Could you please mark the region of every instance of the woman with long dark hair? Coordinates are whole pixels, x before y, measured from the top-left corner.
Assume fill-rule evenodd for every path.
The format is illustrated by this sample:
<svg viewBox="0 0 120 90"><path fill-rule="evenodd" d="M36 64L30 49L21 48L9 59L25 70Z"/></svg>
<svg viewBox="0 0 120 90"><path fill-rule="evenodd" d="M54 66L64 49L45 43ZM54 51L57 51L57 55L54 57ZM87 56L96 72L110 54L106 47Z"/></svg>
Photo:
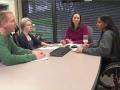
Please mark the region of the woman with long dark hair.
<svg viewBox="0 0 120 90"><path fill-rule="evenodd" d="M101 36L98 42L99 43L93 44L87 45L89 44L83 45L83 48L79 48L75 51L78 53L85 53L91 55L101 56L102 58L102 68L103 70L105 66L112 62L115 62L120 60L120 54L119 56L120 52L120 32L115 25L111 17L109 16L100 16L102 17L98 17L96 25L101 32Z"/></svg>

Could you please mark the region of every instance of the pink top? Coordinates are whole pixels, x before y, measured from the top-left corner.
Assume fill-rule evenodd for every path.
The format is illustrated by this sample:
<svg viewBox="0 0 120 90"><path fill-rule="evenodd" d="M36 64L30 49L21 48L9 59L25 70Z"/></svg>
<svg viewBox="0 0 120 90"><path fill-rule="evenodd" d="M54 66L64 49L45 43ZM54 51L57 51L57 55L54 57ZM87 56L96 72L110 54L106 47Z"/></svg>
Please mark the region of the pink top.
<svg viewBox="0 0 120 90"><path fill-rule="evenodd" d="M73 30L72 27L68 27L68 28L65 33L64 39L71 39L74 43L79 44L83 44L83 35L90 35L88 33L88 26L84 24L85 25L80 26L77 30ZM91 39L89 38L88 42L91 43ZM88 36L88 37L89 37L90 36Z"/></svg>

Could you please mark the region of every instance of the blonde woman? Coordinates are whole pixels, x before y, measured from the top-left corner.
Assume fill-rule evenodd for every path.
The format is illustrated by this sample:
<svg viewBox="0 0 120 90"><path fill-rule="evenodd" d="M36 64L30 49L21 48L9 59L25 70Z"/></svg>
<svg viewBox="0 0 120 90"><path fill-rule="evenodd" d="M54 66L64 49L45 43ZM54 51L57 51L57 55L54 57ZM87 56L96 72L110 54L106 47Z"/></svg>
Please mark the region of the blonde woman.
<svg viewBox="0 0 120 90"><path fill-rule="evenodd" d="M30 34L30 32L31 32L33 28L32 27L32 20L26 17L24 17L23 19L22 17L20 24L22 31L18 38L19 43L21 47L27 49L31 49L31 50L39 47L43 45L48 45L48 44L37 39L37 38Z"/></svg>

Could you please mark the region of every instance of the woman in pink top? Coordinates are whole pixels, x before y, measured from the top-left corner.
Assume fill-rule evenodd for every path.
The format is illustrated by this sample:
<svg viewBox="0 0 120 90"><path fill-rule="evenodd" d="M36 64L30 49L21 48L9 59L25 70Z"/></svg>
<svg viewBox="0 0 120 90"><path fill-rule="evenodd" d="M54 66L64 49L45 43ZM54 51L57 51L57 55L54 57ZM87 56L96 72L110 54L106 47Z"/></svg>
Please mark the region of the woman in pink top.
<svg viewBox="0 0 120 90"><path fill-rule="evenodd" d="M88 35L89 39L88 37L88 43L91 43L92 42L89 35L88 26L84 24L81 24L81 16L79 12L74 12L76 13L73 13L71 20L71 24L66 31L64 37L63 41L62 39L61 42L63 44L74 43L79 44L83 44L83 37L84 35Z"/></svg>

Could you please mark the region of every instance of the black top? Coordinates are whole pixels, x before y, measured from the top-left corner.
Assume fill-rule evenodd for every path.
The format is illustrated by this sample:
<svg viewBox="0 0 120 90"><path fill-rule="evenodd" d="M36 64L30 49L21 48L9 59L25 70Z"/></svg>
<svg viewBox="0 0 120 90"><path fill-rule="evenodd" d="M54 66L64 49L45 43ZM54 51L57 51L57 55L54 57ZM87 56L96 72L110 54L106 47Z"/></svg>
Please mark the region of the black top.
<svg viewBox="0 0 120 90"><path fill-rule="evenodd" d="M23 32L19 35L18 39L19 45L23 48L28 49L32 49L30 50L37 48L41 46L41 41L37 39L37 38L30 34L28 35L31 37L31 41L28 41L26 37Z"/></svg>

